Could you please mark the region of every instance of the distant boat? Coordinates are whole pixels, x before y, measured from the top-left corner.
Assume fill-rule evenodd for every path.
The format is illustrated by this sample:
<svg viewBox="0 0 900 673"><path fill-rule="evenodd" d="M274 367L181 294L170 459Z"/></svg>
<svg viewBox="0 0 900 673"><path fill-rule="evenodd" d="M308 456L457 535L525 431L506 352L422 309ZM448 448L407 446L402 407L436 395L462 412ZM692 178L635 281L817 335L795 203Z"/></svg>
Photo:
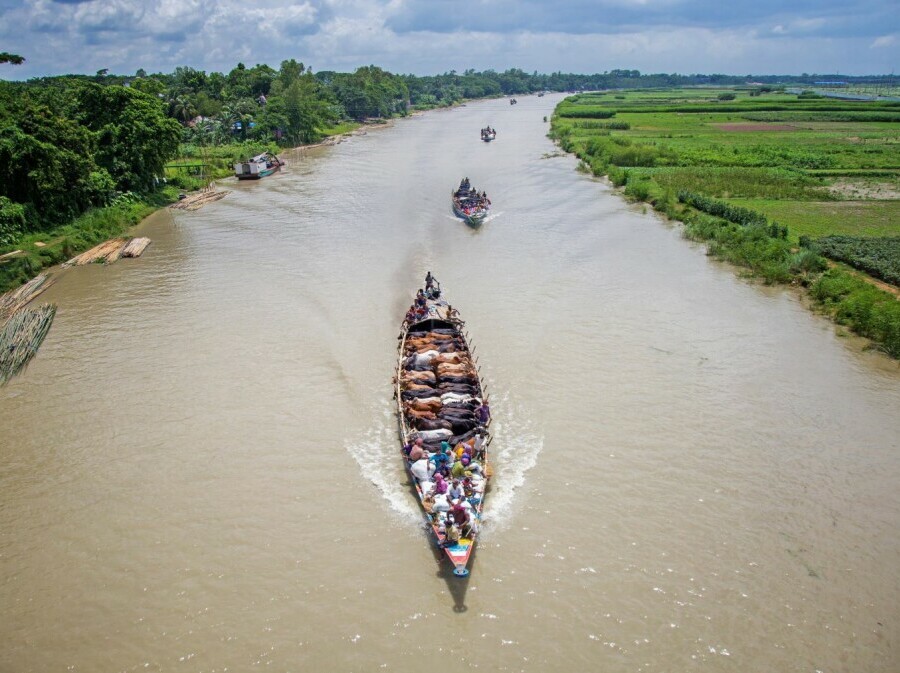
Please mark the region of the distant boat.
<svg viewBox="0 0 900 673"><path fill-rule="evenodd" d="M539 91L537 95L538 97L542 97L546 94L542 91L540 93Z"/></svg>
<svg viewBox="0 0 900 673"><path fill-rule="evenodd" d="M472 188L467 178L461 182L459 189L451 191L451 200L454 213L472 226L478 226L486 217L490 209L491 203L484 193L480 194Z"/></svg>
<svg viewBox="0 0 900 673"><path fill-rule="evenodd" d="M284 165L284 161L280 160L276 155L266 152L243 162L235 163L234 166L235 176L240 180L253 180L268 176L278 171Z"/></svg>
<svg viewBox="0 0 900 673"><path fill-rule="evenodd" d="M486 127L481 130L481 139L486 142L492 142L496 137L496 130L490 127Z"/></svg>
<svg viewBox="0 0 900 673"><path fill-rule="evenodd" d="M510 105L514 105L517 104L517 99L513 98L511 98L510 101Z"/></svg>

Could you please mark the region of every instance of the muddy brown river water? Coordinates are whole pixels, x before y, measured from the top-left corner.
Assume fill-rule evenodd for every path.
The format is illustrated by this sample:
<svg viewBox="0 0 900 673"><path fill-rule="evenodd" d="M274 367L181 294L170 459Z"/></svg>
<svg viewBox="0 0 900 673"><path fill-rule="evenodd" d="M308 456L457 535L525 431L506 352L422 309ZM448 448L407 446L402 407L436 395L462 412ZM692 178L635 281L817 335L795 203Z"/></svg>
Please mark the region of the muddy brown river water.
<svg viewBox="0 0 900 673"><path fill-rule="evenodd" d="M333 147L290 153L286 172L253 184L226 184L233 194L194 213L157 213L139 228L154 241L141 259L68 270L45 296L60 306L49 337L26 373L0 392L0 672L28 671L662 671L894 672L900 670L900 372L896 363L859 347L805 307L793 291L753 285L682 238L678 229L626 203L606 185L576 172L574 158L554 155L545 122L559 96L479 103L411 118ZM469 581L455 580L430 546L398 456L390 386L400 318L427 269L435 273L476 343L495 414L495 479ZM493 216L476 232L451 216L448 192L465 174L494 201ZM499 130L495 143L479 142L479 129L488 123Z"/></svg>

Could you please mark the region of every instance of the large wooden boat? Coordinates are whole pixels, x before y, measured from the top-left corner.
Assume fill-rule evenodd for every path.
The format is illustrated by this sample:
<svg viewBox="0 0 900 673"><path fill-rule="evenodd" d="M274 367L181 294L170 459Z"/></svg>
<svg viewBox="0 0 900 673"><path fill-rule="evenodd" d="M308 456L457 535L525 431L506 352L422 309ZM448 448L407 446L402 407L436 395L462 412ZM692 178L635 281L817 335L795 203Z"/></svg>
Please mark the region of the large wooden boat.
<svg viewBox="0 0 900 673"><path fill-rule="evenodd" d="M234 164L235 176L240 180L260 179L280 170L285 163L276 156L267 152L252 158L246 161Z"/></svg>
<svg viewBox="0 0 900 673"><path fill-rule="evenodd" d="M459 188L451 192L451 200L454 213L459 217L465 220L468 225L479 226L487 216L489 212L491 204L485 193L478 194L477 190L473 189L466 178L461 183Z"/></svg>
<svg viewBox="0 0 900 673"><path fill-rule="evenodd" d="M426 522L435 540L452 563L454 574L462 578L469 573L467 565L475 547L490 473L487 450L490 443L490 413L474 355L470 348L463 322L456 311L441 296L439 285L435 283L425 293L421 290L401 327L399 338L399 353L395 384L401 455L425 514ZM465 518L466 523L454 525L451 521Z"/></svg>

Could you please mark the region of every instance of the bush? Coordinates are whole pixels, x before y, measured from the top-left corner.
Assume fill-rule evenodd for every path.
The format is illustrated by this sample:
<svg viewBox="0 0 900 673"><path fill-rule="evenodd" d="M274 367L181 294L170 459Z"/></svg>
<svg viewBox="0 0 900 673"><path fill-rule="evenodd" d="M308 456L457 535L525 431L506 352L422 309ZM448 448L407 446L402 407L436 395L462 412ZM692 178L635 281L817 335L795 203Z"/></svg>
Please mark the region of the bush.
<svg viewBox="0 0 900 673"><path fill-rule="evenodd" d="M723 93L718 95L716 99L723 101L728 101L735 100L736 94L728 92L730 93Z"/></svg>
<svg viewBox="0 0 900 673"><path fill-rule="evenodd" d="M863 238L846 236L830 236L816 240L815 244L822 254L834 260L843 262L894 285L900 286L900 237Z"/></svg>
<svg viewBox="0 0 900 673"><path fill-rule="evenodd" d="M841 323L847 325L857 333L879 343L886 352L896 358L900 358L900 304L893 295L877 288L866 282L838 269L831 269L822 275L811 287L811 294L823 309Z"/></svg>
<svg viewBox="0 0 900 673"><path fill-rule="evenodd" d="M15 203L6 197L0 195L0 245L7 245L15 242L25 229L26 218L25 215L25 209L23 205Z"/></svg>

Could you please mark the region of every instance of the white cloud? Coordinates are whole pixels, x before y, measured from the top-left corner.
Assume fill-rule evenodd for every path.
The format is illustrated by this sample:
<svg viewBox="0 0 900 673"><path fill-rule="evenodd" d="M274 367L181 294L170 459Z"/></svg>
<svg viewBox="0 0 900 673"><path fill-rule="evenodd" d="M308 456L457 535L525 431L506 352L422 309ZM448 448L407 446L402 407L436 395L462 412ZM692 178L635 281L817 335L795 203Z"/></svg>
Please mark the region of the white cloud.
<svg viewBox="0 0 900 673"><path fill-rule="evenodd" d="M877 38L871 43L870 48L882 48L891 47L898 44L898 39L897 35L885 35Z"/></svg>
<svg viewBox="0 0 900 673"><path fill-rule="evenodd" d="M646 72L722 72L740 74L827 72L837 61L848 75L883 71L886 49L898 45L897 33L882 35L890 4L882 0L858 0L866 9L845 10L833 0L800 3L793 10L771 0L757 0L752 18L746 5L724 13L706 9L713 0L559 0L553 5L527 0L521 6L509 0L463 0L425 5L422 0L93 0L60 3L50 0L0 0L0 32L4 50L25 55L26 65L0 69L0 77L19 77L110 69L114 72L171 71L180 64L207 70L229 70L238 62L279 64L282 59L295 58L318 70L346 70L373 63L395 72L433 73L449 70L520 67L527 70L593 72L617 68L636 68ZM463 22L462 27L427 29L427 13L479 10L501 14L501 6L509 21ZM633 9L648 20L637 24L612 22L611 16L634 17ZM415 9L422 23L395 23ZM556 12L555 28L543 21ZM862 21L843 30L849 19Z"/></svg>

